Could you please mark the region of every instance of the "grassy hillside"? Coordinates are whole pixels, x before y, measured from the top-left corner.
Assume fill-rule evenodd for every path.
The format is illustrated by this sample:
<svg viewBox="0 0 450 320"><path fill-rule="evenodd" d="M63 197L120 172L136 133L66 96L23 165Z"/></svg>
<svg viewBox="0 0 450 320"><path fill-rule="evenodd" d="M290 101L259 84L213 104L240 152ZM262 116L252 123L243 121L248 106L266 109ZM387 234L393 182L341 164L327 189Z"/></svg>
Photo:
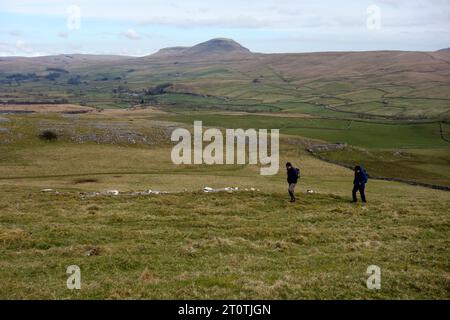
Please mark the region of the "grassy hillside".
<svg viewBox="0 0 450 320"><path fill-rule="evenodd" d="M284 170L273 176L260 176L258 166L173 166L170 160L171 144L167 142L167 130L180 125L162 120L163 114L155 110L117 111L79 115L44 114L5 116L9 121L1 124L9 129L13 140L0 145L0 294L1 298L82 298L259 298L263 299L330 298L408 298L449 298L448 264L449 256L448 234L450 223L447 211L450 204L448 192L390 182L370 180L367 187L368 204L351 204L352 171L318 160L304 150L305 139L292 137L282 139L281 164L288 160L302 168L302 178L298 187L299 203L288 203ZM73 264L80 266L82 274L82 290L73 292L66 288L66 267ZM382 290L372 291L366 288L366 268L372 264L380 265L382 272ZM42 128L52 128L58 132L59 141L45 142L37 137ZM200 191L205 187L238 187L239 191L206 194ZM132 191L143 191L148 189L171 192L167 194L133 195ZM124 193L117 196L93 195L112 188ZM130 142L129 134L135 138L141 134L149 139ZM101 140L106 136L116 140ZM41 192L50 187L53 192Z"/></svg>
<svg viewBox="0 0 450 320"><path fill-rule="evenodd" d="M224 128L279 128L282 135L302 139L305 143L296 147L306 152L306 148L320 143L345 143L349 145L343 150L337 151L332 149L318 153L321 157L349 165L363 164L371 175L390 178L396 178L436 185L450 186L448 171L450 152L448 145L448 130L446 125L434 122L420 122L410 123L363 121L340 119L328 119L292 116L281 114L262 113L204 112L168 108L169 112L156 111L156 109L113 112L109 111L89 113L82 115L35 114L29 115L9 115L10 122L1 124L0 138L10 141L14 141L14 145L7 144L2 147L5 151L0 157L7 164L11 165L14 154L20 153L31 161L36 154L44 155L48 146L45 142L37 141L36 137L41 130L52 128L60 133L59 147L62 153L78 152L70 142L82 142L90 145L94 154L100 143L115 143L121 145L135 145L143 143L150 147L162 144L170 148L169 134L173 127L183 126L190 127L195 120L202 120L204 126ZM95 164L97 158L93 156L75 167L65 168L65 164L57 163L52 166L52 171L62 166L62 172L82 170L87 165ZM132 162L126 162L121 166L126 170L143 160L139 151L130 155ZM169 151L165 157L153 159L155 163L166 167L166 163L170 163ZM34 149L17 150L15 144L29 146ZM42 168L29 166L27 170L38 170L43 174ZM7 175L18 172L12 169ZM285 147L291 147L287 141Z"/></svg>
<svg viewBox="0 0 450 320"><path fill-rule="evenodd" d="M288 204L284 193L261 193L211 194L193 193L140 197L102 197L84 200L75 194L53 195L41 194L32 188L1 188L2 196L0 203L2 209L0 238L2 243L0 278L2 282L0 293L1 298L47 298L51 299L84 298L222 299L227 298L276 299L393 298L415 299L448 298L448 214L448 198L437 192L375 182L369 188L372 202L366 206L349 204L348 198L331 194L301 195L299 204ZM65 269L72 264L80 266L82 274L82 290L74 292L67 290ZM365 286L367 267L374 263L382 269L382 291L370 291ZM389 197L379 197L382 187L393 191Z"/></svg>
<svg viewBox="0 0 450 320"><path fill-rule="evenodd" d="M260 115L251 113L236 115L229 113L179 111L173 114L160 114L157 119L176 121L191 124L196 120L202 120L204 126L231 128L280 128L280 133L296 137L307 137L316 141L308 144L313 145L323 143L345 143L349 145L343 150L338 151L333 149L317 153L321 157L347 165L354 166L361 163L372 176L400 179L425 183L433 185L450 186L449 172L448 168L450 164L450 148L447 140L448 132L447 126L437 122L428 123L424 122L411 123L363 121L340 119L326 119L302 117L291 117L280 114L273 116L269 114ZM444 130L441 134L441 125Z"/></svg>

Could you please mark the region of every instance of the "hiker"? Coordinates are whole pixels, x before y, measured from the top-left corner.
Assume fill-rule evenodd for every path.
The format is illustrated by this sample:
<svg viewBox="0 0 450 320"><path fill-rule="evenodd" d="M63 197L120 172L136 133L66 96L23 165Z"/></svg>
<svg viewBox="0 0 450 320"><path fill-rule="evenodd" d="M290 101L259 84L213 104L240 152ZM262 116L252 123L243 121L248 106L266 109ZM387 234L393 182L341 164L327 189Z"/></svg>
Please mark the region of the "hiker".
<svg viewBox="0 0 450 320"><path fill-rule="evenodd" d="M357 196L356 194L358 190L360 193L362 202L366 203L365 190L365 184L366 184L368 180L368 176L363 167L358 165L354 167L354 180L353 182L354 186L352 191L352 195L353 199L352 202L357 202Z"/></svg>
<svg viewBox="0 0 450 320"><path fill-rule="evenodd" d="M290 202L295 202L296 200L295 193L294 195L295 187L300 176L300 172L298 168L294 168L290 162L286 162L287 176L287 181L289 186L288 189L289 194L291 198Z"/></svg>

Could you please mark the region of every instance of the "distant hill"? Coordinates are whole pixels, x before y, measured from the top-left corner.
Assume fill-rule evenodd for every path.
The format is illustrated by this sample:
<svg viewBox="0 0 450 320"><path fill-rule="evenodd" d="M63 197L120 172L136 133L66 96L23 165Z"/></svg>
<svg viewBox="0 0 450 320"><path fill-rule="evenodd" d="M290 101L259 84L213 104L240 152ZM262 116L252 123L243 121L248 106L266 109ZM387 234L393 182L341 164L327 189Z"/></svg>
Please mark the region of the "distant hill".
<svg viewBox="0 0 450 320"><path fill-rule="evenodd" d="M231 39L221 38L216 38L205 42L200 43L191 47L172 47L161 49L156 53L149 56L151 58L174 57L182 59L193 60L227 59L231 59L251 57L252 56L252 52L235 41Z"/></svg>
<svg viewBox="0 0 450 320"><path fill-rule="evenodd" d="M348 104L351 110L351 104L361 100L367 94L378 97L377 103L372 106L382 110L385 102L382 98L396 97L395 106L398 113L403 109L404 100L408 97L408 105L413 104L420 108L428 102L416 99L433 97L442 101L434 101L434 105L445 106L450 99L448 88L450 84L450 56L446 48L439 52L405 51L327 52L265 54L252 52L232 39L217 38L189 47L171 47L162 49L151 55L140 57L70 54L29 58L21 57L0 57L0 82L13 86L16 91L20 89L27 93L27 85L58 83L61 90L72 89L82 84L88 89L101 84L101 90L112 93L114 88L150 87L165 83L177 83L171 87L172 91L192 93L203 95L233 96L246 92L245 97L253 97L275 103L281 99L296 100L307 96L311 98L324 100L326 104ZM325 97L332 95L344 95L332 100ZM347 92L359 90L354 96L346 96ZM433 82L433 89L429 87ZM438 111L444 109L436 107Z"/></svg>
<svg viewBox="0 0 450 320"><path fill-rule="evenodd" d="M450 48L443 48L445 49L441 49L436 52L443 52L450 53Z"/></svg>
<svg viewBox="0 0 450 320"><path fill-rule="evenodd" d="M32 72L45 70L49 68L59 68L68 69L97 66L115 64L134 58L129 56L113 55L78 54L60 54L56 55L33 57L22 57L18 56L10 57L0 57L0 70L8 72Z"/></svg>

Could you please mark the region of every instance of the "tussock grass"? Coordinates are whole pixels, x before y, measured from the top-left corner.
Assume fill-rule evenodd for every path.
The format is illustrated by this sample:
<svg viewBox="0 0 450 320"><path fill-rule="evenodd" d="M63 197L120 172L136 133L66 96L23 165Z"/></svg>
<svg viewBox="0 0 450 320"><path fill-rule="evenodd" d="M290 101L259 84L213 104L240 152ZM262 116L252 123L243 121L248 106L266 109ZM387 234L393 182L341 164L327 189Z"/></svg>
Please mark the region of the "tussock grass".
<svg viewBox="0 0 450 320"><path fill-rule="evenodd" d="M113 299L136 298L258 298L262 299L333 298L371 299L376 298L449 298L449 277L448 214L449 198L444 196L438 202L425 196L418 196L414 202L396 195L390 201L376 200L366 205L350 204L346 197L324 194L301 194L299 203L289 204L284 193L185 193L155 196L82 198L76 194L55 195L16 188L2 188L1 209L0 250L0 298L106 298ZM66 266L78 264L82 271L82 290L73 292L65 288ZM382 291L370 291L365 287L366 269L372 263L382 268Z"/></svg>
<svg viewBox="0 0 450 320"><path fill-rule="evenodd" d="M170 145L163 142L153 146L75 143L62 139L49 144L36 137L40 123L61 123L61 117L56 115L34 115L25 117L15 116L6 125L11 131L15 140L0 147L0 299L79 299L178 298L182 299L243 298L261 299L334 298L370 299L383 298L449 298L449 216L450 198L447 192L389 182L370 180L367 186L368 205L350 204L350 195L353 176L351 170L320 161L305 153L303 142L289 143L282 139L280 164L289 160L302 169L302 177L297 188L300 202L289 204L284 170L271 177L260 176L258 166L173 166L170 160ZM176 192L162 195L134 196L129 195L84 197L79 192L112 190L128 192L149 189ZM372 292L366 288L366 268L374 263L382 269L382 290ZM66 288L66 267L74 264L81 267L83 289L73 292ZM200 193L203 186L222 187L257 188L262 192ZM125 120L130 114L117 111L101 116L97 114L81 115L80 119ZM130 127L151 128L155 125L154 118L144 112L135 118ZM56 189L59 193L40 192L45 188Z"/></svg>

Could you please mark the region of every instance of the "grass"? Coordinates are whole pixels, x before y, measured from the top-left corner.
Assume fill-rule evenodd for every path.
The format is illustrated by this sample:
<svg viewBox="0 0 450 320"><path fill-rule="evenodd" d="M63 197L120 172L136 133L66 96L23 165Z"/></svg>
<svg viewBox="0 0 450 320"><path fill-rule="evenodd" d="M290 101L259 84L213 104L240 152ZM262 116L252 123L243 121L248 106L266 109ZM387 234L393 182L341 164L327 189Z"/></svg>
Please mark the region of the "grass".
<svg viewBox="0 0 450 320"><path fill-rule="evenodd" d="M448 146L448 143L441 139L439 131L439 123L416 123L410 124L365 122L340 119L318 119L283 117L272 117L252 115L242 116L215 114L211 112L186 112L176 115L160 115L159 119L193 124L194 120L202 120L205 126L232 128L279 128L281 134L295 135L332 142L344 142L353 145L366 148L419 148Z"/></svg>
<svg viewBox="0 0 450 320"><path fill-rule="evenodd" d="M323 152L318 153L324 158L347 164L353 166L362 163L371 175L385 177L394 177L412 181L428 183L434 185L450 186L450 177L447 169L449 165L450 153L449 148L427 149L411 149L389 150L373 150L369 151L365 150L350 148L344 150Z"/></svg>
<svg viewBox="0 0 450 320"><path fill-rule="evenodd" d="M349 298L357 299L402 298L410 299L448 298L448 218L446 212L449 199L436 192L439 202L422 197L412 200L394 195L390 200L378 199L365 206L349 204L346 198L325 194L301 195L299 204L287 204L285 194L224 193L214 194L191 193L148 197L104 197L84 199L75 194L55 195L39 193L32 189L3 189L1 226L0 298L92 299L165 298L192 299L305 299ZM370 291L365 287L366 267L372 264L380 265L382 272L382 291ZM80 266L82 274L82 290L73 292L65 287L66 267L73 264Z"/></svg>
<svg viewBox="0 0 450 320"><path fill-rule="evenodd" d="M279 128L281 134L306 138L333 143L346 143L350 146L343 151L333 151L323 152L319 154L326 159L350 165L363 164L373 176L401 179L446 186L450 185L450 177L447 173L448 169L450 152L448 146L448 142L442 139L440 132L440 123L436 122L431 123L423 122L410 123L363 121L343 119L330 119L284 116L278 113L277 116L245 114L237 116L231 113L195 112L183 110L178 110L177 114L164 114L158 115L158 119L176 121L191 124L196 120L202 120L204 126L231 128ZM448 126L443 125L445 138Z"/></svg>
<svg viewBox="0 0 450 320"><path fill-rule="evenodd" d="M166 299L170 298L191 299L313 299L378 299L397 298L414 299L449 298L449 197L447 192L391 182L370 180L367 186L368 205L351 204L352 171L308 156L299 138L282 141L280 163L291 161L302 169L302 177L297 188L299 203L288 203L284 170L270 177L260 176L258 166L175 166L169 161L171 146L158 136L154 145L74 143L65 134L56 142L42 142L37 136L40 128L65 124L68 131L75 125L80 132L94 130L92 124L114 127L127 123L127 130L155 134L153 129L174 126L173 122L156 121L162 114L157 111L125 111L115 110L66 118L58 115L6 116L11 120L2 124L14 134L14 142L0 145L0 299ZM112 189L128 192L151 189L175 193L137 197L129 195L84 197L79 192L92 192ZM83 289L73 292L66 288L66 267L74 264L81 267ZM366 268L373 264L380 266L382 273L382 289L374 292L366 288ZM205 186L216 188L238 186L240 192L206 194L199 191ZM264 117L251 117L249 124L266 125ZM425 148L419 148L416 155L431 157ZM40 192L45 188L56 189L59 194ZM254 186L260 192L243 191ZM222 116L228 126L229 117ZM447 158L443 148L442 159Z"/></svg>

